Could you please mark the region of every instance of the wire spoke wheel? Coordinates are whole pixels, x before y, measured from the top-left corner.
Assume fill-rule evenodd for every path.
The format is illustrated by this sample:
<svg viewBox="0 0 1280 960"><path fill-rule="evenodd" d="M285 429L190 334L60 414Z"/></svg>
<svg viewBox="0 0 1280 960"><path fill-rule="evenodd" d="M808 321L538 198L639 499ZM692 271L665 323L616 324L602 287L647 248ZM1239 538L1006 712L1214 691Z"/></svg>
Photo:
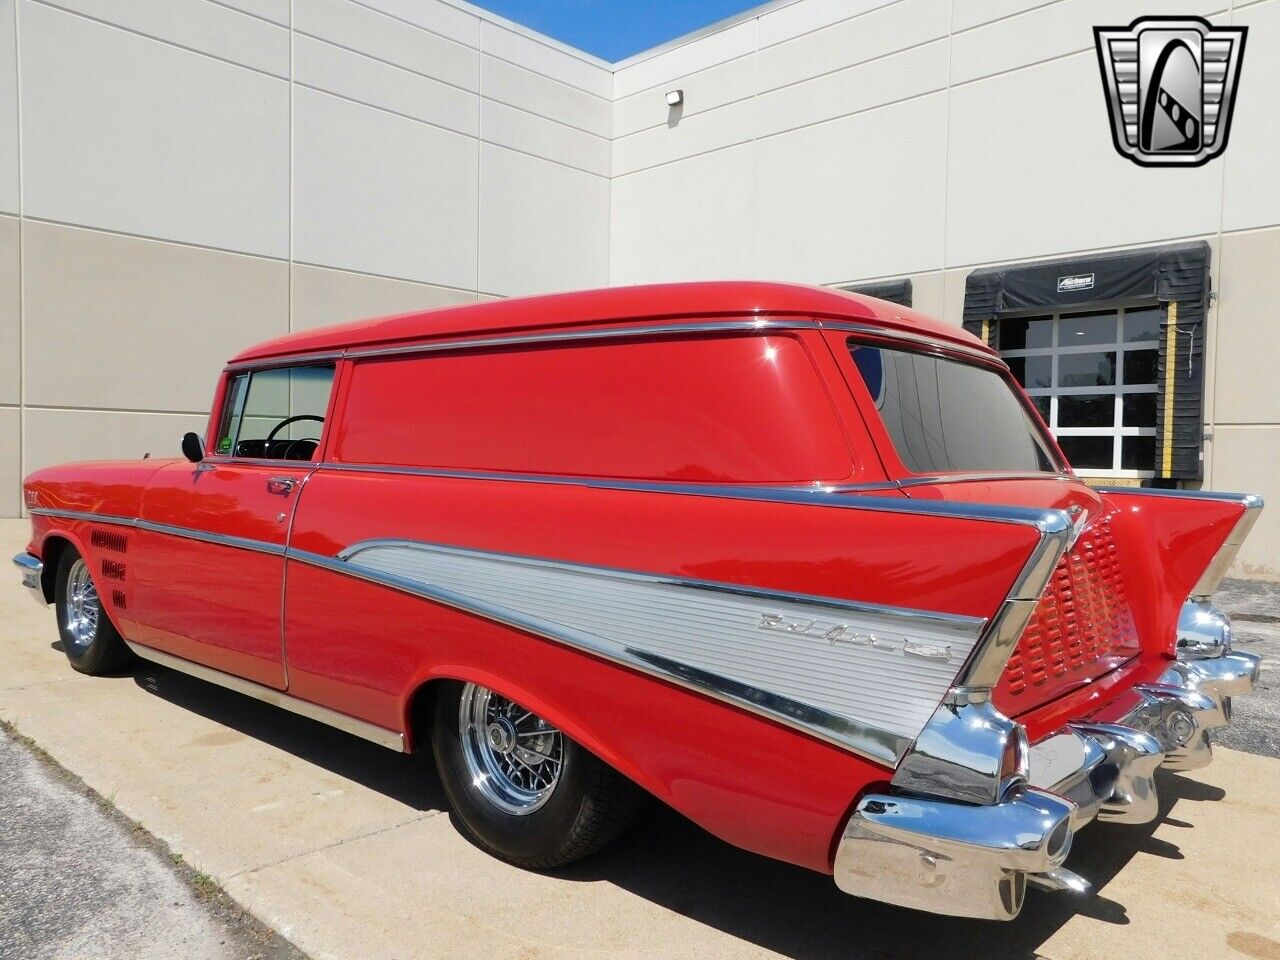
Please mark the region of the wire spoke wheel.
<svg viewBox="0 0 1280 960"><path fill-rule="evenodd" d="M99 622L102 614L101 603L87 565L83 559L77 558L70 568L66 587L63 610L67 631L77 655L89 647L97 637Z"/></svg>
<svg viewBox="0 0 1280 960"><path fill-rule="evenodd" d="M462 690L458 717L463 756L473 785L490 803L507 813L519 816L530 814L544 805L556 788L564 761L564 738L561 732L522 706L484 687L468 683Z"/></svg>

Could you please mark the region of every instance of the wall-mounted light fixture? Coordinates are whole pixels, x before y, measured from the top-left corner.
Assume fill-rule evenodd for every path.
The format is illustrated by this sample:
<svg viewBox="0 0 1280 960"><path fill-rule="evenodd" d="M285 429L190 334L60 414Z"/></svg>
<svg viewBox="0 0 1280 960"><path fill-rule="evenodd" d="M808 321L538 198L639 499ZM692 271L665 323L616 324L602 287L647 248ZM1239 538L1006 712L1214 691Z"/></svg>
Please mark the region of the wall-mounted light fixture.
<svg viewBox="0 0 1280 960"><path fill-rule="evenodd" d="M666 95L666 101L669 107L676 107L683 103L684 96L682 88L670 91Z"/></svg>

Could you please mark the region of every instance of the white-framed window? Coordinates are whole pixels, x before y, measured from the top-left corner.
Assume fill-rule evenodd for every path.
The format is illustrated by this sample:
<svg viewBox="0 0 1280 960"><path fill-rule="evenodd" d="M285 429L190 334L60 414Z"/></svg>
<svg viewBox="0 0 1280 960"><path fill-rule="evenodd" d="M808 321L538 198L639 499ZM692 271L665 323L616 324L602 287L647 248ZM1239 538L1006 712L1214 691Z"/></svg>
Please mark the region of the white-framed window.
<svg viewBox="0 0 1280 960"><path fill-rule="evenodd" d="M1001 318L998 333L998 349L1041 413L1076 472L1088 476L1147 478L1154 476L1159 332L1165 319L1164 306L1155 303L1121 309Z"/></svg>

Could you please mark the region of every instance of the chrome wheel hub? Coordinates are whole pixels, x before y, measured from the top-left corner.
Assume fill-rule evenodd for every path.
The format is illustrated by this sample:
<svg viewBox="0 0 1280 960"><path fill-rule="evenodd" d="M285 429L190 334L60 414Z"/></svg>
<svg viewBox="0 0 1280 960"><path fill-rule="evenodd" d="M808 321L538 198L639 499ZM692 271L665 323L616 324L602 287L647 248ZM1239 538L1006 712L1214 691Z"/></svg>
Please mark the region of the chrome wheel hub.
<svg viewBox="0 0 1280 960"><path fill-rule="evenodd" d="M69 572L63 606L65 624L75 653L81 653L90 646L96 637L101 610L101 604L87 565L83 559L76 559Z"/></svg>
<svg viewBox="0 0 1280 960"><path fill-rule="evenodd" d="M473 784L487 800L505 812L514 815L526 815L540 808L549 798L557 785L563 761L563 734L539 717L512 701L478 685L466 684L460 702L459 721L463 755Z"/></svg>

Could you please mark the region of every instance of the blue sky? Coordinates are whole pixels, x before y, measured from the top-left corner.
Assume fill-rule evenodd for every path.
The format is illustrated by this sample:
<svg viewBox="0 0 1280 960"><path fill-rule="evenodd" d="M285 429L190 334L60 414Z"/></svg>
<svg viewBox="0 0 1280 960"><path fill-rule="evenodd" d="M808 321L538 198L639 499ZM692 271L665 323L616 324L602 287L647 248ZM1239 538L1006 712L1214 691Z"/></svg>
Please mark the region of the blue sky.
<svg viewBox="0 0 1280 960"><path fill-rule="evenodd" d="M758 5L763 0L471 0L477 5L610 62L615 62Z"/></svg>

